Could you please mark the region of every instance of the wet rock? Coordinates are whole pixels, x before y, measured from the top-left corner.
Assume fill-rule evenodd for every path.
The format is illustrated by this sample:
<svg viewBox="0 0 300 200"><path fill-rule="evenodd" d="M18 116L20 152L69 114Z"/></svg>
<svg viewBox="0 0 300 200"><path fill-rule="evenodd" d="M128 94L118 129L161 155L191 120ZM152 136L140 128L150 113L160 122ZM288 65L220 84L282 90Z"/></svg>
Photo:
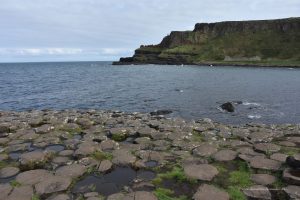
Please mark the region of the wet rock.
<svg viewBox="0 0 300 200"><path fill-rule="evenodd" d="M296 185L300 185L300 170L298 169L296 169L286 168L283 173L283 179L289 184Z"/></svg>
<svg viewBox="0 0 300 200"><path fill-rule="evenodd" d="M285 193L291 198L289 199L296 200L300 199L300 195L299 190L300 192L300 186L290 185L282 189L286 192Z"/></svg>
<svg viewBox="0 0 300 200"><path fill-rule="evenodd" d="M297 157L298 156L292 157L294 156L288 156L286 159L286 163L289 167L294 168L300 168L300 163L299 156Z"/></svg>
<svg viewBox="0 0 300 200"><path fill-rule="evenodd" d="M50 194L56 192L64 191L67 190L71 183L71 179L67 177L56 176L52 176L47 179L45 179L39 183L35 185L35 189L37 194L39 195Z"/></svg>
<svg viewBox="0 0 300 200"><path fill-rule="evenodd" d="M234 105L230 102L228 102L221 105L221 107L222 109L228 112L234 112L235 110Z"/></svg>
<svg viewBox="0 0 300 200"><path fill-rule="evenodd" d="M56 170L55 175L57 176L64 177L68 177L72 178L72 179L81 177L86 171L86 167L82 165L78 164L71 164L73 165L63 166L61 167Z"/></svg>
<svg viewBox="0 0 300 200"><path fill-rule="evenodd" d="M193 155L205 157L209 157L210 156L218 151L217 147L215 145L207 144L201 144L200 146L196 147L193 151Z"/></svg>
<svg viewBox="0 0 300 200"><path fill-rule="evenodd" d="M219 189L214 186L205 184L204 184L200 186L195 194L194 193L193 199L196 200L213 200L211 199L220 200L229 200L229 194Z"/></svg>
<svg viewBox="0 0 300 200"><path fill-rule="evenodd" d="M167 115L172 113L172 111L170 110L158 110L156 111L150 112L151 117L152 116L159 115Z"/></svg>
<svg viewBox="0 0 300 200"><path fill-rule="evenodd" d="M111 161L107 160L105 160L101 162L98 168L98 171L104 173L105 173L111 170L112 169L112 165Z"/></svg>
<svg viewBox="0 0 300 200"><path fill-rule="evenodd" d="M20 169L16 167L4 167L6 168L2 168L0 171L0 178L7 178L17 175L19 173Z"/></svg>
<svg viewBox="0 0 300 200"><path fill-rule="evenodd" d="M34 185L53 176L53 174L52 174L46 170L42 169L38 169L36 170L32 170L23 172L17 175L16 180L18 182L22 185Z"/></svg>
<svg viewBox="0 0 300 200"><path fill-rule="evenodd" d="M260 185L269 185L273 184L276 180L277 179L273 176L268 174L252 174L251 176L251 180L257 184Z"/></svg>
<svg viewBox="0 0 300 200"><path fill-rule="evenodd" d="M187 176L191 178L200 180L205 181L210 181L219 173L217 169L213 166L208 164L188 164L184 166L184 172Z"/></svg>
<svg viewBox="0 0 300 200"><path fill-rule="evenodd" d="M254 185L256 186L250 186L252 187L243 190L243 193L250 199L268 200L271 200L271 194L268 188L264 186L258 185Z"/></svg>
<svg viewBox="0 0 300 200"><path fill-rule="evenodd" d="M13 188L10 184L6 183L8 184L0 184L0 195L1 193L0 198L0 200L5 200L9 197L8 196L11 192Z"/></svg>
<svg viewBox="0 0 300 200"><path fill-rule="evenodd" d="M84 196L86 198L92 197L96 197L100 195L99 194L98 192L87 192L89 193L85 193Z"/></svg>
<svg viewBox="0 0 300 200"><path fill-rule="evenodd" d="M136 160L136 157L129 152L130 151L123 149L125 150L117 150L113 151L113 157L114 157L112 161L114 164L119 165L129 165L133 164Z"/></svg>
<svg viewBox="0 0 300 200"><path fill-rule="evenodd" d="M269 143L259 143L254 145L255 150L265 153L274 153L279 151L280 150L280 146L275 144Z"/></svg>
<svg viewBox="0 0 300 200"><path fill-rule="evenodd" d="M237 152L230 150L222 150L213 155L213 158L218 161L230 161L235 159L237 155Z"/></svg>
<svg viewBox="0 0 300 200"><path fill-rule="evenodd" d="M281 165L281 163L277 161L265 158L258 156L256 156L250 159L250 166L257 169L262 169L271 170L275 171L280 169Z"/></svg>
<svg viewBox="0 0 300 200"><path fill-rule="evenodd" d="M30 186L21 186L19 187L15 187L12 192L8 197L7 200L32 200L33 192L33 188Z"/></svg>

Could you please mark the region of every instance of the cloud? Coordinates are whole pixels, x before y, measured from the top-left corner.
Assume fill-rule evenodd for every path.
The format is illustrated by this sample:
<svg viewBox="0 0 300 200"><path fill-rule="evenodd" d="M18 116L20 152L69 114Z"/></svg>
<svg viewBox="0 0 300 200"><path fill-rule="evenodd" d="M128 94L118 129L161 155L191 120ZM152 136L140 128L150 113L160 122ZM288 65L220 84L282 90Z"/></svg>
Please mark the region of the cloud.
<svg viewBox="0 0 300 200"><path fill-rule="evenodd" d="M16 56L35 58L43 55L45 60L51 60L56 56L62 58L62 56L80 55L86 59L105 58L117 58L117 56L127 56L142 44L155 44L160 42L163 37L173 30L191 30L196 22L210 22L232 20L265 19L299 16L300 10L300 0L294 0L188 0L118 0L6 0L2 0L0 8L0 22L1 26L0 37L0 61L9 59L13 61Z"/></svg>

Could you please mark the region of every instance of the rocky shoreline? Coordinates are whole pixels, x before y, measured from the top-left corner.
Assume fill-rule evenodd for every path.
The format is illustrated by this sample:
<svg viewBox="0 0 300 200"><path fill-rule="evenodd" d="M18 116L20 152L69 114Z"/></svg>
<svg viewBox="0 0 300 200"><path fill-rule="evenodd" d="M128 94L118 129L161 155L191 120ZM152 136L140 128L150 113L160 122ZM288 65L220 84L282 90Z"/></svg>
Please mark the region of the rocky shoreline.
<svg viewBox="0 0 300 200"><path fill-rule="evenodd" d="M0 111L0 200L33 200L44 199L51 200L86 199L90 200L99 199L117 200L122 199L131 200L180 200L193 199L197 200L214 199L300 199L300 169L290 167L286 162L287 156L292 156L295 162L300 161L300 125L265 125L261 124L229 125L221 124L208 119L193 121L187 121L177 118L170 118L160 115L91 110L67 110L61 111L46 110L42 111L14 112Z"/></svg>

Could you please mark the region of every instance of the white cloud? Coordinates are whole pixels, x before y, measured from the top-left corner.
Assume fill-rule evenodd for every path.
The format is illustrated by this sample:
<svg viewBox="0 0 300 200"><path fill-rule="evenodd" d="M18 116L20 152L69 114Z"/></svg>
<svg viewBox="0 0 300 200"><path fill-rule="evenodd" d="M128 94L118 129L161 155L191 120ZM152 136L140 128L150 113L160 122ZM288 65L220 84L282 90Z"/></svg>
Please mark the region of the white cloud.
<svg viewBox="0 0 300 200"><path fill-rule="evenodd" d="M232 20L265 19L291 17L299 16L300 10L300 0L294 0L174 0L62 0L0 0L0 22L1 26L0 37L0 53L3 61L4 53L7 59L14 60L13 55L35 57L43 55L52 57L67 55L83 55L87 59L93 59L97 56L101 55L120 56L126 56L133 52L133 50L143 44L156 44L160 42L162 38L173 30L191 30L196 22L210 22Z"/></svg>

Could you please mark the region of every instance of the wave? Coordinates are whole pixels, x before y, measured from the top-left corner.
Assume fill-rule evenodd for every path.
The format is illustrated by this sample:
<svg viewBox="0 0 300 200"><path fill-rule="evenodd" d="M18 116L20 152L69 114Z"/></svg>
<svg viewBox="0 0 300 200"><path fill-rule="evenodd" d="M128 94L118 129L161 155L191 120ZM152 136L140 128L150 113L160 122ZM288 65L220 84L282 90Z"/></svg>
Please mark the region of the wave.
<svg viewBox="0 0 300 200"><path fill-rule="evenodd" d="M248 115L247 117L250 119L259 119L263 116L257 114L255 115Z"/></svg>
<svg viewBox="0 0 300 200"><path fill-rule="evenodd" d="M243 102L242 104L246 106L261 106L261 104L253 102Z"/></svg>

